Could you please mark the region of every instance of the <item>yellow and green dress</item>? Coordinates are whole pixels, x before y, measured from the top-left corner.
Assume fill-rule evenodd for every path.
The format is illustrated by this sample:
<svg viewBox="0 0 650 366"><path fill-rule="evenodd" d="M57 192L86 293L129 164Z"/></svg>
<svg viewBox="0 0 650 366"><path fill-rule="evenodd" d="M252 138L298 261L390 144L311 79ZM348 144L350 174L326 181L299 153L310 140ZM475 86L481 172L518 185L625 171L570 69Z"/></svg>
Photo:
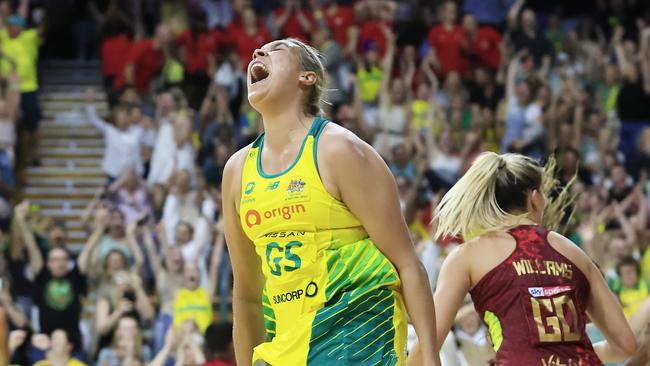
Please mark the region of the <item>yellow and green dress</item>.
<svg viewBox="0 0 650 366"><path fill-rule="evenodd" d="M246 234L253 242L262 264L262 270L266 280L261 300L263 304L267 341L254 348L253 364L280 366L307 365L404 365L406 360L406 317L398 274L391 262L378 250L359 221L343 203L329 194L321 181L316 160L318 138L328 121L316 117L295 161L286 171L273 175L264 173L260 162L265 134L260 135L250 149L243 168L240 213L241 224ZM358 184L373 184L373 182L358 182Z"/></svg>

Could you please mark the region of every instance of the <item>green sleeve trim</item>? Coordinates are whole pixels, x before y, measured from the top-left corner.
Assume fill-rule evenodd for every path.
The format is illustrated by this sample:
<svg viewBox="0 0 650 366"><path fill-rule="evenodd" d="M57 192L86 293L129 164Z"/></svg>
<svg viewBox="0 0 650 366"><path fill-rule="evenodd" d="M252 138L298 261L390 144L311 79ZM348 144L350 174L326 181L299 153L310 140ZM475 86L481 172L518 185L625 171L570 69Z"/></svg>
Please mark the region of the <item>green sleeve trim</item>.
<svg viewBox="0 0 650 366"><path fill-rule="evenodd" d="M313 152L313 157L316 169L320 178L320 173L318 164L317 155L318 142L319 138L325 127L330 121L324 119L318 116L311 131L314 137Z"/></svg>

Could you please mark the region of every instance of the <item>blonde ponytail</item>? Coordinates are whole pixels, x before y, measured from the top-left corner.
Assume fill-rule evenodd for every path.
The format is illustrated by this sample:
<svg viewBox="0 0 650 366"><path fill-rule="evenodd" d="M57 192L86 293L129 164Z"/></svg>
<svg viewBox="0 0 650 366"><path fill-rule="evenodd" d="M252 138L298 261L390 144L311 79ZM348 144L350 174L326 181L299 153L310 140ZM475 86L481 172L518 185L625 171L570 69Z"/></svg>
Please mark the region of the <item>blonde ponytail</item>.
<svg viewBox="0 0 650 366"><path fill-rule="evenodd" d="M542 171L536 161L523 155L513 154L498 155L492 152L485 152L480 155L460 180L448 191L435 211L435 217L438 221L435 237L460 235L466 240L490 231L498 231L506 229L514 225L527 215L526 210L528 192L533 189L539 189L541 184Z"/></svg>

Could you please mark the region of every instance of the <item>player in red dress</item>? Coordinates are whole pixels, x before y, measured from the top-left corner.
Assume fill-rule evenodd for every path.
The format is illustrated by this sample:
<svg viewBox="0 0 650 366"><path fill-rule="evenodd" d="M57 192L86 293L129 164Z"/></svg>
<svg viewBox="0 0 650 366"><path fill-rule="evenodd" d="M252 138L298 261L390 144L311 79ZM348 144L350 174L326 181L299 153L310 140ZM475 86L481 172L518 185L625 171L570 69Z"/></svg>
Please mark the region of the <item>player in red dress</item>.
<svg viewBox="0 0 650 366"><path fill-rule="evenodd" d="M467 172L445 196L437 209L438 228L435 236L458 235L471 239L450 254L442 265L434 298L437 323L437 340L444 341L466 294L470 293L476 309L487 326L495 349L497 366L546 366L550 365L583 366L601 365L605 362L623 361L635 354L637 347L636 341L617 300L608 288L604 278L588 256L569 240L540 226L546 201L542 189L542 170L536 161L522 155L482 153ZM592 345L584 330L588 319L592 320L607 339ZM417 345L412 355L412 364L419 365Z"/></svg>

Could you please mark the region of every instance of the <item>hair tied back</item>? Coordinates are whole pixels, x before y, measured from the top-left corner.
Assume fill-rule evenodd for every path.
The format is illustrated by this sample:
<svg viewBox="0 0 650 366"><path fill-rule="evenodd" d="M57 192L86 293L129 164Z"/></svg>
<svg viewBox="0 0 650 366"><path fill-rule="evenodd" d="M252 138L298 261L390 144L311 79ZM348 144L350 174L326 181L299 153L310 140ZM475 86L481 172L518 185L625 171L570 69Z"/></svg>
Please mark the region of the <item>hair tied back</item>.
<svg viewBox="0 0 650 366"><path fill-rule="evenodd" d="M499 171L506 167L506 161L503 157L499 156L498 159L498 164L497 168Z"/></svg>

